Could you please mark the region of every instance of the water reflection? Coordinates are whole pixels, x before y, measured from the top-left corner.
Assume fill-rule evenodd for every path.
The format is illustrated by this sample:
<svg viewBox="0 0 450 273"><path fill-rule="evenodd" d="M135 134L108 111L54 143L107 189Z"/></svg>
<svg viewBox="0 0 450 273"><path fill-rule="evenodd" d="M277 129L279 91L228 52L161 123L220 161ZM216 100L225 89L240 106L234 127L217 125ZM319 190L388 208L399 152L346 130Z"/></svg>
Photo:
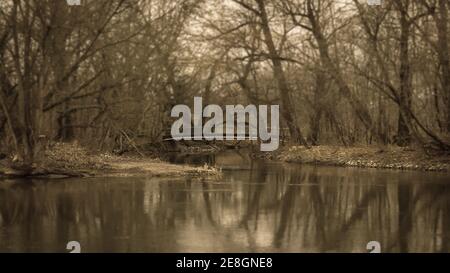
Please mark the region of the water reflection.
<svg viewBox="0 0 450 273"><path fill-rule="evenodd" d="M380 241L384 252L449 252L450 187L448 174L370 170L276 164L249 160L246 168L229 168L221 181L183 180L161 180L141 178L130 178L48 181L25 181L2 182L0 186L0 252L65 252L66 242L73 240L80 241L84 252L305 252L366 252L366 243L373 240ZM228 166L243 166L242 162L231 160Z"/></svg>

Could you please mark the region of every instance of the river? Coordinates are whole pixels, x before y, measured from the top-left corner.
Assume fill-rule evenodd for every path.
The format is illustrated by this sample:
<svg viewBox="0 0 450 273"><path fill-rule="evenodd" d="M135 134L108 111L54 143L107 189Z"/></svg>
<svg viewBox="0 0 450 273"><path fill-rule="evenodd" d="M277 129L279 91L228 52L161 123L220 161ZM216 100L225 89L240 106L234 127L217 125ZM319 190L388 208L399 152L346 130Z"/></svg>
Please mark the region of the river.
<svg viewBox="0 0 450 273"><path fill-rule="evenodd" d="M102 178L51 180L18 180L0 181L0 252L68 252L65 245L70 241L80 241L82 252L367 252L366 246L369 241L379 241L383 252L450 252L450 174L442 173L347 168L275 163L262 160L253 160L244 153L228 151L215 156L180 157L171 159L175 162L187 162L200 165L207 161L223 169L223 177L215 180L193 179L129 178Z"/></svg>

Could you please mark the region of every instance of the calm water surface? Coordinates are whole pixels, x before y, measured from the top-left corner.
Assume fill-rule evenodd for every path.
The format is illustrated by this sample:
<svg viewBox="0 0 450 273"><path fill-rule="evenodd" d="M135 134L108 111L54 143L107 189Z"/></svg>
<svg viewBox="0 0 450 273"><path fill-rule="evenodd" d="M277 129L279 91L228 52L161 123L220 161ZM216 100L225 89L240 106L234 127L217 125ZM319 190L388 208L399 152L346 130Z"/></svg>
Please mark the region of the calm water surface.
<svg viewBox="0 0 450 273"><path fill-rule="evenodd" d="M383 252L450 252L450 174L326 167L282 164L251 160L248 156L234 152L228 152L217 156L188 158L191 164L202 164L205 160L224 169L224 177L215 181L196 179L112 178L56 180L36 180L0 181L0 252L66 252L67 241L75 240L81 242L82 252L367 252L366 243L375 240L381 243ZM179 163L186 158L172 158Z"/></svg>

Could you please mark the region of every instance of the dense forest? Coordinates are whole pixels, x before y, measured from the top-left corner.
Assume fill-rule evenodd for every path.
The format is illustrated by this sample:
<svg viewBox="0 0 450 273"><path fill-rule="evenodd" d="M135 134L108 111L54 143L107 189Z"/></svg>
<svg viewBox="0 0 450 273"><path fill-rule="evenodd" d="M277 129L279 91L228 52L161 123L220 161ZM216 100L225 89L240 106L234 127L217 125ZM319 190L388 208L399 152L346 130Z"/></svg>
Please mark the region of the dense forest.
<svg viewBox="0 0 450 273"><path fill-rule="evenodd" d="M450 151L450 2L446 0L383 0L381 6L369 6L365 0L81 0L81 5L70 6L63 0L2 0L0 7L0 153L11 155L24 166L30 166L38 160L48 141L74 141L103 150L112 150L120 137L130 141L143 137L150 142L159 142L173 122L169 113L176 104L192 104L194 95L202 97L205 104L280 104L281 125L289 132L289 142L301 145L395 145L402 146L417 145L443 151Z"/></svg>

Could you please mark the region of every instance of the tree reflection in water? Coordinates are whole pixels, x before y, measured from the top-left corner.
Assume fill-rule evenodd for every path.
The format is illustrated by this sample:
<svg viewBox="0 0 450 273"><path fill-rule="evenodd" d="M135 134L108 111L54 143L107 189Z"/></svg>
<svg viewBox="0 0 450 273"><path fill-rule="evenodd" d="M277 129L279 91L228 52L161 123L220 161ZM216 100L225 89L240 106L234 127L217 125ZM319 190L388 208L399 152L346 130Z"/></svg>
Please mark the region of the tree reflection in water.
<svg viewBox="0 0 450 273"><path fill-rule="evenodd" d="M373 240L380 241L383 252L449 252L450 248L450 187L447 174L353 169L278 164L248 160L248 165L244 169L230 168L220 181L192 180L188 179L170 180L139 178L127 178L50 181L9 181L0 183L0 252L32 251L37 252L65 252L66 242L74 240L81 242L83 251L96 252L200 252L366 252L366 243Z"/></svg>

